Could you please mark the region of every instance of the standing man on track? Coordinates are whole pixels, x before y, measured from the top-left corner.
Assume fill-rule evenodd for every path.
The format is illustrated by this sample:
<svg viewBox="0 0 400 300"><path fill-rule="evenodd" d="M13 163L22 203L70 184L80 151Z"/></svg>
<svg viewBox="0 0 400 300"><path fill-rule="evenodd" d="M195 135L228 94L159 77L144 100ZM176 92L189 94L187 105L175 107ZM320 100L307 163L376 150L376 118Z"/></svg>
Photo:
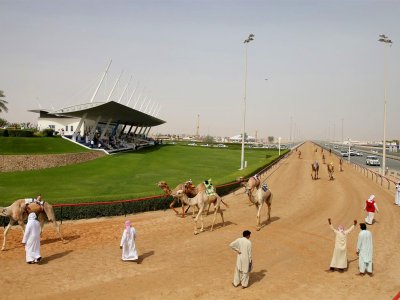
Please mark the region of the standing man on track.
<svg viewBox="0 0 400 300"><path fill-rule="evenodd" d="M233 282L233 286L236 287L240 284L242 285L242 288L247 288L249 280L249 275L252 269L252 244L250 238L251 232L246 229L243 233L243 237L237 239L230 244L230 247L238 254L237 257L235 269Z"/></svg>
<svg viewBox="0 0 400 300"><path fill-rule="evenodd" d="M371 277L372 275L372 258L373 252L372 233L365 228L367 228L365 223L360 223L360 228L361 230L358 237L357 248L357 252L356 252L359 257L359 271L361 276L365 275L365 270Z"/></svg>

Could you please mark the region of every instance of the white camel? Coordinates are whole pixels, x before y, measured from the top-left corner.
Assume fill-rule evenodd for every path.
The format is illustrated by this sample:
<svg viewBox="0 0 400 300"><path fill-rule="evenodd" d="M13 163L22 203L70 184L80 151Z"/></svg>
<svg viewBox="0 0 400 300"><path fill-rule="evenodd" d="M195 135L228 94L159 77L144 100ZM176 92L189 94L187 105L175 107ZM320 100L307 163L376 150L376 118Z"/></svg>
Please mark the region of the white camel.
<svg viewBox="0 0 400 300"><path fill-rule="evenodd" d="M217 212L219 212L221 216L222 220L222 226L224 226L224 222L223 213L220 208L221 202L227 207L229 206L221 200L223 199L219 195L215 193L212 195L207 195L206 191L202 191L198 193L194 198L190 198L185 194L183 190L178 190L175 196L185 203L190 206L198 206L199 210L195 219L194 220L195 224L194 229L194 235L198 234L197 222L200 216L201 223L201 227L200 232L204 231L203 215L202 213L207 205L215 201L214 212L214 216L210 231L213 231L213 227L216 219Z"/></svg>
<svg viewBox="0 0 400 300"><path fill-rule="evenodd" d="M13 202L10 206L6 207L0 207L0 216L7 217L9 218L9 223L6 227L3 234L3 240L2 251L4 251L6 246L6 238L9 230L15 223L19 224L23 232L25 227L24 222L27 218L29 209L33 211L37 212L38 217L41 227L41 232L42 232L45 221L52 222L58 233L62 241L65 242L62 236L59 225L56 220L53 208L48 202L44 202L42 207L37 208L38 204L33 202L27 205L25 199L20 199Z"/></svg>
<svg viewBox="0 0 400 300"><path fill-rule="evenodd" d="M257 211L257 231L261 229L260 219L260 215L262 207L263 207L264 203L266 203L268 208L268 217L267 221L270 221L271 206L272 202L273 195L269 189L268 188L266 183L263 183L262 185L257 188L254 195L253 194L250 188L246 187L246 192L251 202L255 204Z"/></svg>

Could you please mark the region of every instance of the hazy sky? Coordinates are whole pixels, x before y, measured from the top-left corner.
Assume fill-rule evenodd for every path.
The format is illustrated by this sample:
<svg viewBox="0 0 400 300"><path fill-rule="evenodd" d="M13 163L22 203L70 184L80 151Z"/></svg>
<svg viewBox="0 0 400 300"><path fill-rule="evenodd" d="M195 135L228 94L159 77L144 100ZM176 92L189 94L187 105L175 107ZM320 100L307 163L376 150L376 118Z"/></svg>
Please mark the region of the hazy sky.
<svg viewBox="0 0 400 300"><path fill-rule="evenodd" d="M113 60L107 79L95 101L102 101L123 68L120 88L112 99L117 100L130 76L135 76L129 91L139 84L139 90L146 86L145 94L162 106L159 117L167 122L150 132L195 134L198 114L200 115L200 135L232 136L241 133L243 124L243 111L245 48L243 42L251 32L255 34L255 40L248 45L248 75L246 133L260 137L275 136L289 137L291 115L294 133L304 139L336 137L341 140L343 117L344 138L380 140L383 135L384 63L384 45L377 41L379 34L384 33L395 42L388 52L388 138L400 138L400 1L144 1L54 1L0 1L0 89L5 91L10 111L0 116L12 122L36 121L37 115L26 111L37 107L58 109L66 106L88 102L109 60Z"/></svg>

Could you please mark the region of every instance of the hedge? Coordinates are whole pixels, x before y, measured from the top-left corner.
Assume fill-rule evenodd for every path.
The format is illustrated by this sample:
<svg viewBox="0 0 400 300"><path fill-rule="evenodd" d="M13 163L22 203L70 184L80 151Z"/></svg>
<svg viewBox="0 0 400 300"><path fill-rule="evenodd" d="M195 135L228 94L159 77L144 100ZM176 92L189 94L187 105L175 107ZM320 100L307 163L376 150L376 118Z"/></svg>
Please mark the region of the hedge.
<svg viewBox="0 0 400 300"><path fill-rule="evenodd" d="M5 134L2 136L7 136L6 133L7 132L9 137L32 137L34 136L34 132L33 130L15 129L6 129L3 134Z"/></svg>

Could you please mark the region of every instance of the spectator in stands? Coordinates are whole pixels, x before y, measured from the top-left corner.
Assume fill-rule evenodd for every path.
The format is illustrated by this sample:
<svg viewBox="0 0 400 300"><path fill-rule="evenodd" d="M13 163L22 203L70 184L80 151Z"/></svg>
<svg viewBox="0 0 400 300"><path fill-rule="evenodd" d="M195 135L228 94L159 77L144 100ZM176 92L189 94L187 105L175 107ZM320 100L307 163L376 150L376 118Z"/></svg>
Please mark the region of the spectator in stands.
<svg viewBox="0 0 400 300"><path fill-rule="evenodd" d="M122 260L125 261L137 261L138 259L138 255L135 244L136 235L136 231L134 227L132 227L131 223L132 222L128 220L126 221L125 222L125 228L123 232L120 244L120 249L122 249Z"/></svg>
<svg viewBox="0 0 400 300"><path fill-rule="evenodd" d="M398 181L398 183L396 185L395 203L396 205L400 206L400 181Z"/></svg>

